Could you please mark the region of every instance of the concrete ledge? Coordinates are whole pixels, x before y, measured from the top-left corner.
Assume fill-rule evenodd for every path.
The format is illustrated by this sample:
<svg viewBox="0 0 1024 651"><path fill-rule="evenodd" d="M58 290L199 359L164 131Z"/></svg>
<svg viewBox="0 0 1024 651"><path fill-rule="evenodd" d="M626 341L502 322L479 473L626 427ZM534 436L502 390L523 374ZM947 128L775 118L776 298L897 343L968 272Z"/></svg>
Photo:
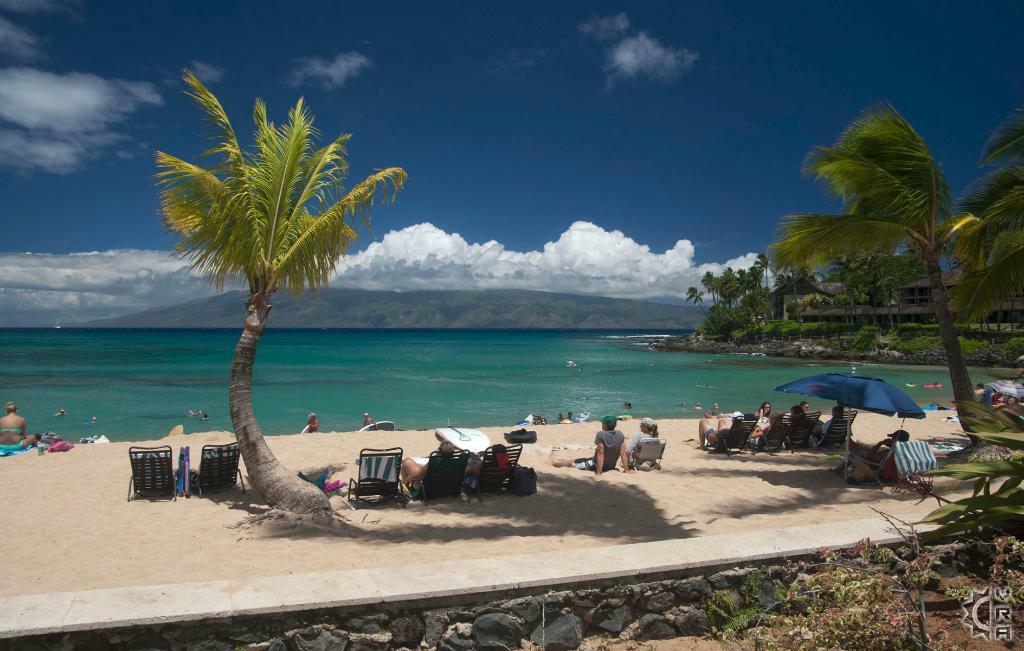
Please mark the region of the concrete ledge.
<svg viewBox="0 0 1024 651"><path fill-rule="evenodd" d="M689 574L725 567L807 555L822 547L850 547L866 537L879 544L897 543L902 540L880 517L861 520L751 531L741 533L574 550L564 552L323 573L45 594L0 598L0 639L26 636L212 620L289 612L444 599L474 600L496 598L511 592L557 589L624 579Z"/></svg>

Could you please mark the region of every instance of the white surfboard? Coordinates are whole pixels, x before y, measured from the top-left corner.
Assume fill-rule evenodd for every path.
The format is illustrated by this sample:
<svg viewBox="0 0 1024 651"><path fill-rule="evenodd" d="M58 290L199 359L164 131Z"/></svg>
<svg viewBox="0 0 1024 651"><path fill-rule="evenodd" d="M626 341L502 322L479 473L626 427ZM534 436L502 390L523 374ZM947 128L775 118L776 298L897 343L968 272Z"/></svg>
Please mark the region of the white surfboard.
<svg viewBox="0 0 1024 651"><path fill-rule="evenodd" d="M483 453L491 444L489 437L485 434L477 430L460 428L452 428L440 428L435 431L435 435L441 440L446 440L452 443L456 448L469 451L475 453Z"/></svg>

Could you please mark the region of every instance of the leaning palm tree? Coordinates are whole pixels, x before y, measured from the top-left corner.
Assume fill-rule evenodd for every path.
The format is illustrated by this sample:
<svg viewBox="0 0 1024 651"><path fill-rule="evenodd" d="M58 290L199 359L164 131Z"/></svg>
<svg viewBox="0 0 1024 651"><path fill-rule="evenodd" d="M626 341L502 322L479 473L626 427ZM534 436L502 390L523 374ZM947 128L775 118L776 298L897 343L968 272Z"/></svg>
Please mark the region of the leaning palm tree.
<svg viewBox="0 0 1024 651"><path fill-rule="evenodd" d="M888 103L866 110L845 129L833 146L817 148L809 154L804 167L804 172L822 181L844 202L842 214L801 214L785 217L774 250L781 264L820 265L847 254L891 251L901 244L916 252L926 267L934 310L947 360L955 399L963 402L973 398L971 382L950 310L947 291L943 279L943 249L967 219L954 218L949 189L940 166L933 158L925 142L907 121Z"/></svg>
<svg viewBox="0 0 1024 651"><path fill-rule="evenodd" d="M345 134L315 150L313 119L300 98L282 126L268 121L264 103L257 99L254 109L254 149L244 151L220 102L193 74L186 72L184 78L190 96L205 113L214 130L215 144L205 155L213 163L205 168L162 152L156 152L162 212L166 225L181 238L175 250L219 290L228 282L245 281L249 291L242 333L235 350L230 374L229 397L233 428L252 483L270 505L298 513L329 513L329 502L320 490L288 471L275 457L263 437L253 411L251 389L255 354L270 311L272 294L281 287L300 297L305 287L315 291L326 286L339 258L355 239L359 219L365 223L378 193L386 201L393 199L407 178L401 167L379 170L346 192L342 185L347 171Z"/></svg>
<svg viewBox="0 0 1024 651"><path fill-rule="evenodd" d="M686 301L700 307L706 315L706 311L703 307L703 300L704 294L697 287L691 286L686 290Z"/></svg>
<svg viewBox="0 0 1024 651"><path fill-rule="evenodd" d="M973 270L954 291L955 305L968 317L980 317L986 315L1000 301L1018 296L1024 291L1024 108L1019 108L997 128L986 144L982 156L982 164L1004 164L1004 167L979 180L966 195L961 207L979 218L979 222L969 229L970 235L958 243L958 251Z"/></svg>

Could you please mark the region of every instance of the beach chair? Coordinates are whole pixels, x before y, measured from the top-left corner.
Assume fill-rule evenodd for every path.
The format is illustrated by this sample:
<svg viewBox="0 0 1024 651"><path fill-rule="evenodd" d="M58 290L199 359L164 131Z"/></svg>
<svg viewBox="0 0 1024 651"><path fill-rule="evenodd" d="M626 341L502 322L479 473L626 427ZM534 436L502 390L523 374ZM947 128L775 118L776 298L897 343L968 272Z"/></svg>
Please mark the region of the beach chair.
<svg viewBox="0 0 1024 651"><path fill-rule="evenodd" d="M797 448L805 448L809 446L810 439L820 419L821 411L817 412L810 412L802 417L798 415L792 421L789 434L790 451L794 451Z"/></svg>
<svg viewBox="0 0 1024 651"><path fill-rule="evenodd" d="M448 458L436 450L430 454L426 473L421 482L420 497L425 505L431 500L458 495L461 491L470 455L469 451L463 451Z"/></svg>
<svg viewBox="0 0 1024 651"><path fill-rule="evenodd" d="M191 472L190 483L198 492L201 497L206 493L212 493L222 491L240 484L243 495L246 491L239 465L240 454L237 442L220 445L207 445L202 447L199 469Z"/></svg>
<svg viewBox="0 0 1024 651"><path fill-rule="evenodd" d="M850 464L856 463L867 469L872 478L881 488L887 483L894 486L906 488L920 492L930 487L931 477L923 474L938 467L937 459L926 441L910 441L907 432L900 432L884 457L879 461L872 461L856 455L850 455ZM895 475L895 479L882 477L888 467Z"/></svg>
<svg viewBox="0 0 1024 651"><path fill-rule="evenodd" d="M403 508L406 504L406 499L399 486L399 472L403 455L403 448L390 448L386 449L364 449L360 451L359 463L359 480L349 478L348 499L350 505L363 501L368 502L374 501L379 502L393 497Z"/></svg>
<svg viewBox="0 0 1024 651"><path fill-rule="evenodd" d="M834 418L830 421L828 429L824 433L824 437L822 445L823 448L829 448L841 445L845 445L847 437L851 436L852 430L852 425L858 413L856 410L848 409L844 409L842 417L838 418Z"/></svg>
<svg viewBox="0 0 1024 651"><path fill-rule="evenodd" d="M786 448L791 448L790 439L790 435L793 424L793 417L791 413L786 413L781 416L765 431L764 437L764 450L770 453Z"/></svg>
<svg viewBox="0 0 1024 651"><path fill-rule="evenodd" d="M172 500L176 500L176 484L173 469L172 448L168 446L150 447L143 447L131 446L129 452L132 475L131 474L128 502L136 497L169 496Z"/></svg>
<svg viewBox="0 0 1024 651"><path fill-rule="evenodd" d="M649 437L639 440L637 447L635 461L636 465L646 462L654 462L658 463L662 460L667 443L664 439L656 437Z"/></svg>
<svg viewBox="0 0 1024 651"><path fill-rule="evenodd" d="M511 482L512 475L517 465L522 452L523 444L503 445L507 458L508 464L503 468L499 465L494 448L499 446L492 446L485 450L482 460L477 486L477 497L482 501L482 492L494 493L507 490Z"/></svg>
<svg viewBox="0 0 1024 651"><path fill-rule="evenodd" d="M733 420L732 424L729 430L724 433L724 449L727 454L731 454L731 450L741 451L748 446L749 440L751 435L756 428L758 423L757 419L740 419L738 418Z"/></svg>

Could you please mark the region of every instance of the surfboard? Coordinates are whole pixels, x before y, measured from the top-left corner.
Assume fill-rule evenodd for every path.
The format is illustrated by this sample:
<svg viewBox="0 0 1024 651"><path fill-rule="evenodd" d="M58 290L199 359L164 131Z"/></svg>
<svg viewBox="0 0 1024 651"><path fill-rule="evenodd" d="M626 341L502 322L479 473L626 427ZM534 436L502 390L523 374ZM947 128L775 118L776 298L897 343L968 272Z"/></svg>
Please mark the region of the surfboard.
<svg viewBox="0 0 1024 651"><path fill-rule="evenodd" d="M446 440L452 443L456 448L476 453L483 453L491 444L489 437L485 434L477 430L460 428L440 428L435 431L436 437L440 440Z"/></svg>
<svg viewBox="0 0 1024 651"><path fill-rule="evenodd" d="M396 428L394 421L378 421L365 426L360 429L359 432L370 431L394 431Z"/></svg>

